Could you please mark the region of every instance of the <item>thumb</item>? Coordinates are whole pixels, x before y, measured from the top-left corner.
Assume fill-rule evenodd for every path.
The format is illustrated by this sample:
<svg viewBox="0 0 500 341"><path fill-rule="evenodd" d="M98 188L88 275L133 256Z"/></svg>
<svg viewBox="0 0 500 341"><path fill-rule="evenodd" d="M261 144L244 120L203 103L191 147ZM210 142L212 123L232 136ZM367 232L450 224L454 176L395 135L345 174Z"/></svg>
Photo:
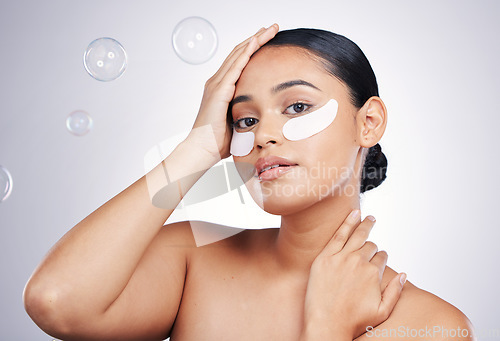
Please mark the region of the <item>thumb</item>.
<svg viewBox="0 0 500 341"><path fill-rule="evenodd" d="M384 321L388 318L400 297L404 284L406 281L407 275L404 273L400 273L393 278L388 284L382 293L382 299L379 308L379 315Z"/></svg>

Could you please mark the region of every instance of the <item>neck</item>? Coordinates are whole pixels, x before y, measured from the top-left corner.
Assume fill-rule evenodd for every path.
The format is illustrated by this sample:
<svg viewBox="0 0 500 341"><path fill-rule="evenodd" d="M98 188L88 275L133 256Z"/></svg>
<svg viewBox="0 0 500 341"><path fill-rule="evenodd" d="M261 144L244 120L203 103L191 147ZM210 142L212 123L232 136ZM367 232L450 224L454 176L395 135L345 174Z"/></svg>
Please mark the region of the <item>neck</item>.
<svg viewBox="0 0 500 341"><path fill-rule="evenodd" d="M282 215L281 224L274 247L275 259L279 268L288 272L301 273L308 277L311 265L317 256L324 248L347 217L350 212L355 209L360 209L359 195L360 173L364 161L363 148L360 148L353 169L353 174L358 175L350 177L349 181L329 196L307 208L287 215ZM358 189L353 191L344 191L345 187Z"/></svg>
<svg viewBox="0 0 500 341"><path fill-rule="evenodd" d="M275 256L280 268L286 271L295 271L308 273L312 263L316 257L330 240L351 211L360 208L358 196L336 195L324 199L316 203L312 206L301 211L288 215L282 216L280 229L276 240L275 249Z"/></svg>

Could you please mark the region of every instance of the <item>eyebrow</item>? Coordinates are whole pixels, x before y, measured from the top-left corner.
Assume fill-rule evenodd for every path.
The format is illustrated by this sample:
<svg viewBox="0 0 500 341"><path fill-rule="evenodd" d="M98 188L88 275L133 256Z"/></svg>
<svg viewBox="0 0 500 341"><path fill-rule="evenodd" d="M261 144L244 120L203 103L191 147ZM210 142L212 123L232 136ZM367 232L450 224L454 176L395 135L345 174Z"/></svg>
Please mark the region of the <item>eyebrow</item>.
<svg viewBox="0 0 500 341"><path fill-rule="evenodd" d="M272 92L275 93L285 90L294 86L301 85L310 87L315 89L321 91L319 88L312 84L306 81L298 79L299 80L294 80L282 83L276 86L272 89Z"/></svg>
<svg viewBox="0 0 500 341"><path fill-rule="evenodd" d="M272 88L272 92L275 93L282 91L283 91L294 86L302 85L303 86L307 86L317 90L321 91L320 89L311 83L300 79L296 80L294 80L281 83ZM236 96L229 104L230 111L234 105L238 103L247 102L252 100L252 96L246 95Z"/></svg>
<svg viewBox="0 0 500 341"><path fill-rule="evenodd" d="M231 101L229 106L230 108L236 104L238 103L251 101L252 99L252 97L247 95L241 95L236 97Z"/></svg>

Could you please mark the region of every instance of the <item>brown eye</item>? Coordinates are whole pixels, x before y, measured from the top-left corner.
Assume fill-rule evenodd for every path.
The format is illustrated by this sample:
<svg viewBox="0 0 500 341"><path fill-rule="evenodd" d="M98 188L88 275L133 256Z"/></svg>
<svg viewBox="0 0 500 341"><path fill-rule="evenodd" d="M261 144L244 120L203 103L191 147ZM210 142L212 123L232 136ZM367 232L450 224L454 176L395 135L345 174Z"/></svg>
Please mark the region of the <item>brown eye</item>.
<svg viewBox="0 0 500 341"><path fill-rule="evenodd" d="M245 129L250 127L254 125L258 122L258 120L254 118L244 118L239 120L234 123L234 127L237 129Z"/></svg>
<svg viewBox="0 0 500 341"><path fill-rule="evenodd" d="M301 102L297 102L289 106L285 111L286 114L292 114L290 115L303 113L303 112L308 110L311 106L307 104Z"/></svg>
<svg viewBox="0 0 500 341"><path fill-rule="evenodd" d="M298 104L294 104L293 107L294 111L299 113L303 111L304 109L305 111L305 107L304 104L300 103L296 103Z"/></svg>

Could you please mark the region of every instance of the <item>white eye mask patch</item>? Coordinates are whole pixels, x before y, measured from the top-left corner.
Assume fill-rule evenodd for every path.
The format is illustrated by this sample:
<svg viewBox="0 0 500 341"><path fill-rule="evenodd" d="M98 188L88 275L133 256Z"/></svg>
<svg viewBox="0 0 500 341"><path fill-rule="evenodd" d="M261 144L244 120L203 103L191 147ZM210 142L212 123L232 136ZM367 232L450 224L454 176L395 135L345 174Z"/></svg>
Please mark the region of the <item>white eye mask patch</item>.
<svg viewBox="0 0 500 341"><path fill-rule="evenodd" d="M293 118L287 121L283 126L282 131L285 138L291 141L295 141L308 138L326 129L335 119L338 109L338 102L334 99L332 99L322 107L312 112L299 117ZM233 129L233 134L231 142L230 153L235 156L244 156L250 153L254 146L255 136L253 132L246 132L240 133Z"/></svg>
<svg viewBox="0 0 500 341"><path fill-rule="evenodd" d="M338 108L338 104L336 100L332 99L329 102L319 109L307 114L288 120L284 125L282 130L285 138L292 141L302 140L310 137L326 129L334 120L336 116Z"/></svg>
<svg viewBox="0 0 500 341"><path fill-rule="evenodd" d="M231 142L230 147L230 153L234 156L245 156L250 153L254 146L255 134L252 132L247 132L239 133L233 127L233 133Z"/></svg>

